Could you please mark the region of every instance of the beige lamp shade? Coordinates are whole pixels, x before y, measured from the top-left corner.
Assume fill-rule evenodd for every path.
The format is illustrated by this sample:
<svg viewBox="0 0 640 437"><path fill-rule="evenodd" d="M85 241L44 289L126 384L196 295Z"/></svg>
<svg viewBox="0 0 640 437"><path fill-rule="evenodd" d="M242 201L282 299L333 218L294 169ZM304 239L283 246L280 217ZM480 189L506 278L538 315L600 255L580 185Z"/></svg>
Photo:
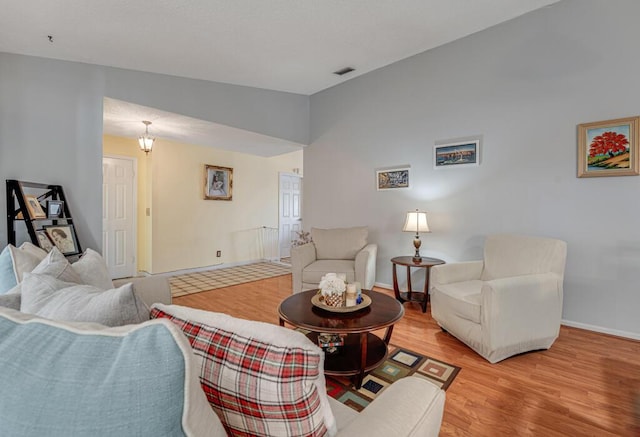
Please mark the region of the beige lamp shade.
<svg viewBox="0 0 640 437"><path fill-rule="evenodd" d="M415 212L407 212L405 223L403 229L404 232L415 232L415 236L413 242L415 250L414 258L412 258L415 263L420 263L422 260L419 250L421 245L421 241L419 235L420 232L430 232L427 221L426 212L420 212L417 208Z"/></svg>
<svg viewBox="0 0 640 437"><path fill-rule="evenodd" d="M403 229L404 232L417 232L415 233L424 232L430 232L427 220L426 212L421 212L417 210L413 212L407 212L405 223Z"/></svg>

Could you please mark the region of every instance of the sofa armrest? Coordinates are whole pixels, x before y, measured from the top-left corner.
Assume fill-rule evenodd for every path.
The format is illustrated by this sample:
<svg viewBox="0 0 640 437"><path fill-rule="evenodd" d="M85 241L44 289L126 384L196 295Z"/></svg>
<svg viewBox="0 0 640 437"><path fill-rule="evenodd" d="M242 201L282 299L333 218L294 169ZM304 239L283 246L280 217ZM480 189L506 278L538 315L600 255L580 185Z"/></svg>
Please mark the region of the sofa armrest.
<svg viewBox="0 0 640 437"><path fill-rule="evenodd" d="M376 271L377 244L368 244L356 255L355 262L355 275L356 281L361 283L361 287L368 290L372 289L375 283Z"/></svg>
<svg viewBox="0 0 640 437"><path fill-rule="evenodd" d="M316 260L316 251L314 243L313 242L302 245L291 247L290 256L291 256L292 282L292 293L298 293L302 291L302 273L304 268Z"/></svg>
<svg viewBox="0 0 640 437"><path fill-rule="evenodd" d="M471 261L437 265L432 267L430 273L430 289L440 284L446 284L480 279L484 263L481 261Z"/></svg>
<svg viewBox="0 0 640 437"><path fill-rule="evenodd" d="M491 347L519 342L529 337L534 333L536 338L549 337L557 337L561 321L563 297L562 286L562 278L554 273L544 273L496 279L484 282L481 293L482 317L483 334L487 343Z"/></svg>
<svg viewBox="0 0 640 437"><path fill-rule="evenodd" d="M119 287L127 283L133 283L134 291L142 300L149 307L155 303L160 303L170 305L172 301L171 289L168 277L167 276L156 276L150 276L130 278L118 279L113 281L115 287Z"/></svg>
<svg viewBox="0 0 640 437"><path fill-rule="evenodd" d="M445 401L445 392L433 384L421 378L409 376L397 381L389 387L365 409L348 425L336 434L341 437L358 437L362 436L373 437L402 436L425 437L438 436L442 421Z"/></svg>

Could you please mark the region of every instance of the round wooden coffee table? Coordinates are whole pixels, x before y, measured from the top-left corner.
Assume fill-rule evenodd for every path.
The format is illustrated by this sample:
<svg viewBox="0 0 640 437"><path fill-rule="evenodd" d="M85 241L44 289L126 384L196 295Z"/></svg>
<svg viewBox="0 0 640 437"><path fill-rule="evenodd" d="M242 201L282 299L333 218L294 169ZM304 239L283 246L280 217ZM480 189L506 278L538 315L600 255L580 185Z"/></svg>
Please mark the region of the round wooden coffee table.
<svg viewBox="0 0 640 437"><path fill-rule="evenodd" d="M333 333L346 334L343 346L339 347L335 354L325 354L325 374L336 376L355 376L354 386L359 389L365 374L380 365L387 356L387 346L391 337L394 323L402 318L404 314L403 306L392 297L371 290L361 290L372 299L371 305L355 312L339 313L324 310L313 305L310 300L319 290L312 290L294 294L282 301L278 308L280 326L284 326L286 322L296 327L311 331L306 336L317 345L318 333ZM383 340L371 332L386 328Z"/></svg>

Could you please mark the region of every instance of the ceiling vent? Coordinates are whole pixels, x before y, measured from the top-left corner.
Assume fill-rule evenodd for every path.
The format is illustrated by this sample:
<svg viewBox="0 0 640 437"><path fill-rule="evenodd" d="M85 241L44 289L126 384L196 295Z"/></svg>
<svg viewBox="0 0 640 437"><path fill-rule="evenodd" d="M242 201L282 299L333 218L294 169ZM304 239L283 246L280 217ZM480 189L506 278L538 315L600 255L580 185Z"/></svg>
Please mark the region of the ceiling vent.
<svg viewBox="0 0 640 437"><path fill-rule="evenodd" d="M339 76L342 76L351 72L355 71L355 69L350 67L346 67L332 73Z"/></svg>

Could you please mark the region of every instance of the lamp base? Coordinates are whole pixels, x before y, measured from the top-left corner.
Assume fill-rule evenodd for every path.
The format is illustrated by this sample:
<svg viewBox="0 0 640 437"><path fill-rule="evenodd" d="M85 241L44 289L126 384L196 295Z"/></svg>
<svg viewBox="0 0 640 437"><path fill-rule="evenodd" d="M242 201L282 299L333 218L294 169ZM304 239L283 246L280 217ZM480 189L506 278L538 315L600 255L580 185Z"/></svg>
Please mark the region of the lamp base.
<svg viewBox="0 0 640 437"><path fill-rule="evenodd" d="M415 241L413 241L415 249L415 253L412 259L412 261L417 263L422 261L422 257L420 255L419 249L421 245L421 240L419 239L419 235L417 232L414 240Z"/></svg>

